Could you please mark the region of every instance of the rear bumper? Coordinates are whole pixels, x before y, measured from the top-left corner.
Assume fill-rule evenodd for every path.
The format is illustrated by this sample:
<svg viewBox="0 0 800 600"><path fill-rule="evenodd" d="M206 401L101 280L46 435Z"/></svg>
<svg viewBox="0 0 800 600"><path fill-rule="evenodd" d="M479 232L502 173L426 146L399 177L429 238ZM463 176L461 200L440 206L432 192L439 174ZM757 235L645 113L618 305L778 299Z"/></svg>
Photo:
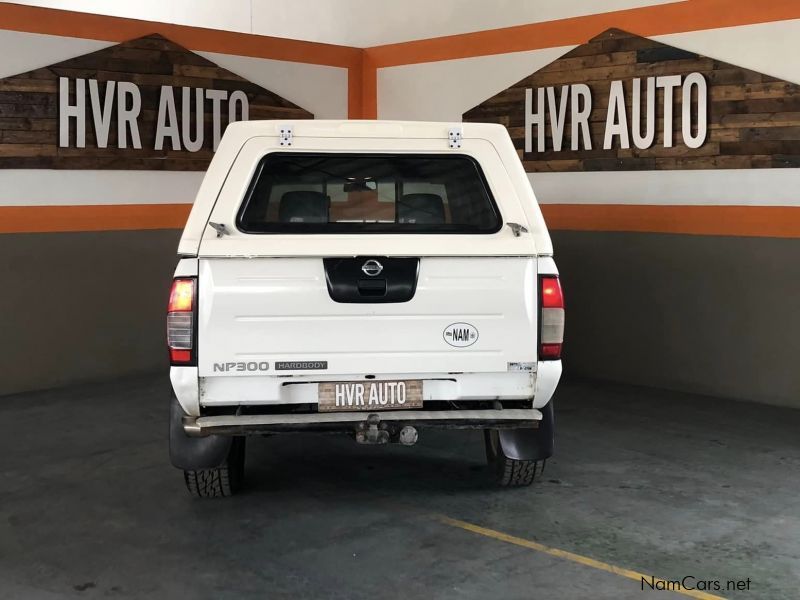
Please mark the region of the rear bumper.
<svg viewBox="0 0 800 600"><path fill-rule="evenodd" d="M185 470L199 470L217 467L224 463L235 435L252 435L294 431L349 432L358 438L379 429L384 439L388 436L396 442L401 429L408 425L418 428L466 428L497 429L504 454L511 458L522 460L539 460L551 456L553 449L553 411L551 402L541 410L531 409L419 411L398 411L346 413L317 413L286 415L191 416L186 414L175 396L170 401L170 460L175 467Z"/></svg>
<svg viewBox="0 0 800 600"><path fill-rule="evenodd" d="M293 404L317 404L317 383L328 381L363 380L365 374L333 374L284 377L270 376L251 376L199 377L198 367L171 367L170 375L173 389L185 413L199 418L203 407L238 406L263 406ZM430 400L459 402L496 400L533 399L533 408L541 409L550 401L561 374L561 361L540 361L535 372L465 373L388 373L378 375L377 380L423 380L423 400Z"/></svg>
<svg viewBox="0 0 800 600"><path fill-rule="evenodd" d="M496 410L467 410L419 411L410 410L371 412L366 411L356 412L251 415L189 416L183 417L183 429L187 436L202 437L210 435L246 435L298 431L353 431L365 427L369 416L377 416L378 422L389 428L397 428L409 425L419 428L455 428L460 429L536 427L542 419L542 412L536 409L500 409Z"/></svg>

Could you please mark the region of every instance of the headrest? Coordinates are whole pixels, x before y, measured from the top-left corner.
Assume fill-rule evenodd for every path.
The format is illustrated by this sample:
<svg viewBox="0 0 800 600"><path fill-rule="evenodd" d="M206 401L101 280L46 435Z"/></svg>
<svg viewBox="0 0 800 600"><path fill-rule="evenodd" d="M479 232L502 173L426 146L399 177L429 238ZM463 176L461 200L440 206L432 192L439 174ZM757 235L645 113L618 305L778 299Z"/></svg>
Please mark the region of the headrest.
<svg viewBox="0 0 800 600"><path fill-rule="evenodd" d="M442 197L436 194L426 193L414 193L403 195L397 205L397 217L399 223L436 224L440 224L445 222L445 214L443 201Z"/></svg>
<svg viewBox="0 0 800 600"><path fill-rule="evenodd" d="M302 190L304 191L289 191L282 195L279 206L279 221L293 223L329 223L329 212L330 198L322 192Z"/></svg>

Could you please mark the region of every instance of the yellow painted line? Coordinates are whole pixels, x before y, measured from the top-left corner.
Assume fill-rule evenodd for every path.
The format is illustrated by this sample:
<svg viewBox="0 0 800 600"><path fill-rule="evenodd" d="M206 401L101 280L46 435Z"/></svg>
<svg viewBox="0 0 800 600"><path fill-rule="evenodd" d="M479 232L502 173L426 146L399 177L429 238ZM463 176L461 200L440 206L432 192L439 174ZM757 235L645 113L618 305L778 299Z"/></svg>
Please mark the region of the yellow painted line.
<svg viewBox="0 0 800 600"><path fill-rule="evenodd" d="M666 586L667 584L674 585L674 583L635 571L619 567L594 559L570 552L551 547L540 543L511 535L463 521L444 516L437 517L442 523L487 537L536 551L567 560L586 566L611 573L640 582L644 579ZM693 598L705 600L726 600L722 597L697 590L689 590L678 586L679 590L667 586L664 589Z"/></svg>

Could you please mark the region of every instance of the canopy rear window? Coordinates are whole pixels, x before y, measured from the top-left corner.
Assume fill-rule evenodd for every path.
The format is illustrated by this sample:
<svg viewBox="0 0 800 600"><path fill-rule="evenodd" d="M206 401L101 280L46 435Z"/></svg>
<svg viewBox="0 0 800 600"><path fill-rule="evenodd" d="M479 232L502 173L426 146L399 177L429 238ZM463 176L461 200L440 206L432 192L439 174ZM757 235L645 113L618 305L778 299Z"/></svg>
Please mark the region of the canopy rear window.
<svg viewBox="0 0 800 600"><path fill-rule="evenodd" d="M495 233L503 224L480 167L473 158L462 155L413 155L306 153L271 153L261 160L237 218L237 228L247 233Z"/></svg>

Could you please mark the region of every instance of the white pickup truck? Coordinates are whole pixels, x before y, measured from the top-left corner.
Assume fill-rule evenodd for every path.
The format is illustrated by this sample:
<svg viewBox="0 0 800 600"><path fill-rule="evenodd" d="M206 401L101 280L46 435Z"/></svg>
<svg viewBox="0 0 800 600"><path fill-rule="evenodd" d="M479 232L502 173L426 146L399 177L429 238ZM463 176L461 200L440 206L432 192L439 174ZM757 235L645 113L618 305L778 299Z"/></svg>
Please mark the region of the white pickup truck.
<svg viewBox="0 0 800 600"><path fill-rule="evenodd" d="M179 245L179 260L169 300L167 323L173 394L170 421L171 462L184 472L188 490L201 498L234 494L243 481L245 436L302 431L343 432L366 444L399 443L412 446L425 427L484 429L487 456L500 485L530 485L552 452L554 423L551 399L560 377L564 319L563 299L549 235L522 164L505 128L491 124L314 120L289 123L270 121L234 123L227 129L200 188Z"/></svg>

